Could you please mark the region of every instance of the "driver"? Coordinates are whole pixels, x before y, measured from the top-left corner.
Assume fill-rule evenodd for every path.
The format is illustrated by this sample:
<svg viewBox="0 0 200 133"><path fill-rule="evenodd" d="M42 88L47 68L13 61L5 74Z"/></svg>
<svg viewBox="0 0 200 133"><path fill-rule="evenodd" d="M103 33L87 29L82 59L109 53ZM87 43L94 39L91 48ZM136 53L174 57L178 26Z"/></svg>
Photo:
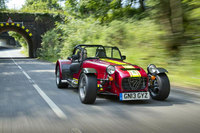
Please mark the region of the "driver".
<svg viewBox="0 0 200 133"><path fill-rule="evenodd" d="M103 58L107 57L106 56L106 53L104 49L97 49L96 52L96 57Z"/></svg>
<svg viewBox="0 0 200 133"><path fill-rule="evenodd" d="M87 57L87 50L85 49L81 51L80 54L80 60L82 61L86 59Z"/></svg>

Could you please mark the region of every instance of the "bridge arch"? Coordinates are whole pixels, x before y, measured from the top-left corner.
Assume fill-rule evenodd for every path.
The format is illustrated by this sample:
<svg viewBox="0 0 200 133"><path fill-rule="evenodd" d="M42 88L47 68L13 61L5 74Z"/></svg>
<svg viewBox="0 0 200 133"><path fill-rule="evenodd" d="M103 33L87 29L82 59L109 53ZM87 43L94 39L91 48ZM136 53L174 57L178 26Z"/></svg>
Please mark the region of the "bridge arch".
<svg viewBox="0 0 200 133"><path fill-rule="evenodd" d="M16 32L20 34L27 40L29 48L28 47L29 53L29 57L33 58L37 57L37 52L38 48L41 48L42 39L42 35L49 30L50 30L56 26L55 23L56 21L61 22L63 21L63 18L61 14L57 14L41 13L23 13L17 12L19 13L4 12L0 12L0 32L8 31L12 31Z"/></svg>
<svg viewBox="0 0 200 133"><path fill-rule="evenodd" d="M34 48L33 44L33 40L32 39L33 35L30 31L29 29L24 26L22 25L24 24L16 23L0 23L0 33L9 31L13 31L18 33L22 35L26 40L28 44L28 49L29 57L33 57L33 46Z"/></svg>

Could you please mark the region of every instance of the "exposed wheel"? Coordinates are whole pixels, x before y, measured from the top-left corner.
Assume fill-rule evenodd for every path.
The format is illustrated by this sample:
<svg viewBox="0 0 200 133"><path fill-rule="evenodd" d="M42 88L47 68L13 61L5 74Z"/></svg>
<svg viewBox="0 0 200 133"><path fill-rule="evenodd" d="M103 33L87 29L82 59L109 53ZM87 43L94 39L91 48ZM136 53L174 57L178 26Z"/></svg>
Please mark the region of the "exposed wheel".
<svg viewBox="0 0 200 133"><path fill-rule="evenodd" d="M93 104L95 102L97 94L97 79L95 75L87 75L83 73L84 74L81 74L79 85L79 96L82 103L87 104Z"/></svg>
<svg viewBox="0 0 200 133"><path fill-rule="evenodd" d="M163 74L156 75L156 79L154 80L152 85L149 90L150 92L151 97L156 100L164 100L169 96L170 90L170 83L168 78L166 74L165 73L161 73Z"/></svg>
<svg viewBox="0 0 200 133"><path fill-rule="evenodd" d="M60 70L58 65L56 68L56 84L58 88L67 88L68 86L68 84L66 83L62 83L60 77Z"/></svg>

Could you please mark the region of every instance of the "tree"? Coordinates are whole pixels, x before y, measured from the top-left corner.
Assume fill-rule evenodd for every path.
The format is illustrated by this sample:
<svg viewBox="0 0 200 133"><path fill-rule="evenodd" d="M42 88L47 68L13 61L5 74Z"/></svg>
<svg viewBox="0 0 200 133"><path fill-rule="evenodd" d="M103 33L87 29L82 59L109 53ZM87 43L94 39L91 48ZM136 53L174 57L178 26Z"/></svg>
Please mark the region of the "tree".
<svg viewBox="0 0 200 133"><path fill-rule="evenodd" d="M109 4L112 1L108 0L80 0L79 5L80 9L79 7L79 10L82 15L95 15L93 16L98 17L105 16L109 9L110 9Z"/></svg>
<svg viewBox="0 0 200 133"><path fill-rule="evenodd" d="M77 12L78 8L78 1L76 0L67 0L65 3L65 5L66 9L70 12Z"/></svg>
<svg viewBox="0 0 200 133"><path fill-rule="evenodd" d="M6 4L5 3L9 0L0 0L0 10L3 9L7 8L6 7Z"/></svg>
<svg viewBox="0 0 200 133"><path fill-rule="evenodd" d="M181 0L156 0L152 1L148 1L148 5L152 6L150 8L153 10L152 15L153 13L153 18L158 21L166 32L166 37L165 35L166 43L166 47L172 57L177 57L179 54L180 50L180 46L184 44L185 42L184 36L183 17L182 5Z"/></svg>
<svg viewBox="0 0 200 133"><path fill-rule="evenodd" d="M60 9L60 7L58 3L58 0L26 0L25 5L22 7L24 8L38 10L47 10L56 9L56 10Z"/></svg>
<svg viewBox="0 0 200 133"><path fill-rule="evenodd" d="M145 6L144 1L146 0L139 0L140 6L141 11L144 12L145 10Z"/></svg>
<svg viewBox="0 0 200 133"><path fill-rule="evenodd" d="M145 0L67 0L65 4L66 6L66 11L67 9L70 13L72 12L80 17L85 17L92 16L97 19L101 21L101 22L106 21L111 21L115 19L131 18L132 17L135 15L139 14L145 10L145 3L144 5ZM138 9L137 5L141 5Z"/></svg>
<svg viewBox="0 0 200 133"><path fill-rule="evenodd" d="M165 28L168 32L169 38L171 38L167 47L172 53L170 54L173 56L177 56L179 52L180 49L179 48L184 42L183 43L184 39L183 37L184 32L183 27L183 15L181 3L181 0L164 0L162 1L161 2L161 7L162 19L163 25L167 28Z"/></svg>

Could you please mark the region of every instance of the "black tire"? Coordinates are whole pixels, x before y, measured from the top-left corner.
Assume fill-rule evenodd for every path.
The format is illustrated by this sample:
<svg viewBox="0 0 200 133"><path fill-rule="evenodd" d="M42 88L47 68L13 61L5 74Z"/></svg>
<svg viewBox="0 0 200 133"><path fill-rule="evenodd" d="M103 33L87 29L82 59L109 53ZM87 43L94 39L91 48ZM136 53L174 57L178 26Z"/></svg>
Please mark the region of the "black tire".
<svg viewBox="0 0 200 133"><path fill-rule="evenodd" d="M170 83L168 78L166 74L164 73L162 73L156 76L156 80L153 82L157 82L157 87L155 88L151 88L149 89L151 97L156 100L161 100L161 101L166 99L167 98L168 98L170 91Z"/></svg>
<svg viewBox="0 0 200 133"><path fill-rule="evenodd" d="M84 74L81 74L79 85L79 96L82 103L87 104L93 104L95 102L97 94L97 79L95 75L89 74L87 75L83 73Z"/></svg>
<svg viewBox="0 0 200 133"><path fill-rule="evenodd" d="M56 84L58 88L62 89L63 88L67 88L68 87L68 83L62 83L60 77L60 70L58 65L56 68Z"/></svg>

